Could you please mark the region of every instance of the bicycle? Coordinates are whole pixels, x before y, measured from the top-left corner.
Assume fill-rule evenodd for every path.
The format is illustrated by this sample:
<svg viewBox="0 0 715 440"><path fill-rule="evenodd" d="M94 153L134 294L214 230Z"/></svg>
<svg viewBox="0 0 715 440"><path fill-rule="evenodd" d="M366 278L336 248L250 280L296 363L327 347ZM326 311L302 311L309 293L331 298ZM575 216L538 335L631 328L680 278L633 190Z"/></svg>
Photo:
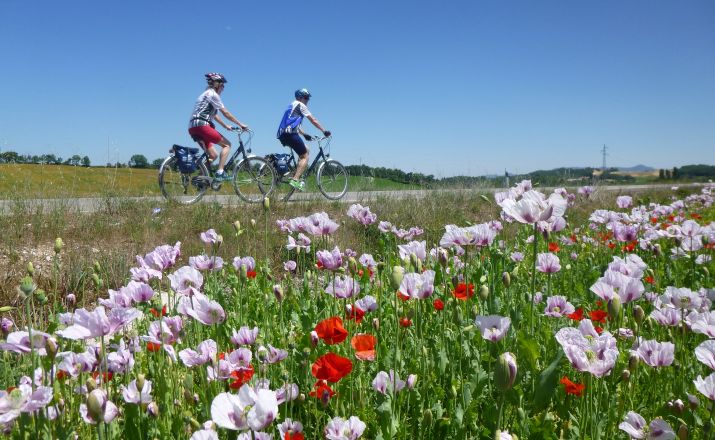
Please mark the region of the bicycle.
<svg viewBox="0 0 715 440"><path fill-rule="evenodd" d="M201 199L209 188L215 191L220 191L223 182L216 180L207 165L208 155L205 150L199 155L199 148L184 147L174 144L170 150L170 155L164 160L159 169L158 182L164 197L173 202L187 205L195 203ZM254 203L262 201L273 189L275 179L274 170L263 157L252 155L250 147L253 135L253 131L236 129L238 141L238 145L225 166L225 170L233 170L232 181L235 193L244 201ZM247 134L245 143L242 135Z"/></svg>
<svg viewBox="0 0 715 440"><path fill-rule="evenodd" d="M330 159L330 144L333 136L324 137L313 137L313 140L307 142L316 142L319 150L312 163L303 174L302 179L307 180L314 171L318 190L329 200L339 200L346 194L348 186L348 172L342 164L334 159ZM296 190L288 182L294 174L297 163L295 152L287 146L290 150L290 154L272 154L267 156L268 162L274 170L275 180L272 191L281 189L281 183L285 185L287 192L281 199L287 202Z"/></svg>

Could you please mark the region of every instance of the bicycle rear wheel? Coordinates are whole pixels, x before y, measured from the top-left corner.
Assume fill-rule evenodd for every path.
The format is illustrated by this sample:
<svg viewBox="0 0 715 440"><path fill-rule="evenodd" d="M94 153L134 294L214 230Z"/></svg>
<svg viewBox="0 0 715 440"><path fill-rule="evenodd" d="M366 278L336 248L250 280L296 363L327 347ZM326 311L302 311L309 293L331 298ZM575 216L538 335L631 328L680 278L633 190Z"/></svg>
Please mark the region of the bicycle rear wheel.
<svg viewBox="0 0 715 440"><path fill-rule="evenodd" d="M196 202L200 200L210 186L211 182L211 178L203 162L197 160L197 167L193 172L187 173L180 170L178 166L178 159L174 156L168 156L160 166L158 179L161 190L165 198L175 203L188 205Z"/></svg>
<svg viewBox="0 0 715 440"><path fill-rule="evenodd" d="M259 202L270 195L273 190L275 178L275 173L273 168L263 157L253 156L240 161L235 167L233 180L234 190L239 197L246 202L255 203Z"/></svg>
<svg viewBox="0 0 715 440"><path fill-rule="evenodd" d="M348 186L348 172L342 164L335 160L329 159L321 164L317 172L317 184L321 193L327 198L331 200L337 200L341 198L346 194Z"/></svg>

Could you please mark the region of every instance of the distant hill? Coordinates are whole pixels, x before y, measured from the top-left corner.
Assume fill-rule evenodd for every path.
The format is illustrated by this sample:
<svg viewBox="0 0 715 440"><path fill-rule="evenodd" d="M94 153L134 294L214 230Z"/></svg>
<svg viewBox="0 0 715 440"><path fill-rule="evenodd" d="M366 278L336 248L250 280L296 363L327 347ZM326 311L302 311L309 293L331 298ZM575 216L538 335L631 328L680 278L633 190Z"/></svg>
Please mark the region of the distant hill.
<svg viewBox="0 0 715 440"><path fill-rule="evenodd" d="M627 172L648 172L653 171L656 169L645 165L640 164L630 167L617 167L618 171Z"/></svg>

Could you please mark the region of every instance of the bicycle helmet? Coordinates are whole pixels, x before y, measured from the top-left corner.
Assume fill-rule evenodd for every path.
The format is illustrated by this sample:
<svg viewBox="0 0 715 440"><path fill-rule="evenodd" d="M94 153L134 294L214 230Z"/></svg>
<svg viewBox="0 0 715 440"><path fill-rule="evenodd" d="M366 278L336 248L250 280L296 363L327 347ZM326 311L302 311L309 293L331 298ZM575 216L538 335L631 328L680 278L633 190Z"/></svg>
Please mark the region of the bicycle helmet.
<svg viewBox="0 0 715 440"><path fill-rule="evenodd" d="M302 89L296 90L295 95L295 97L296 99L301 98L309 98L312 96L308 90L304 88Z"/></svg>
<svg viewBox="0 0 715 440"><path fill-rule="evenodd" d="M226 79L222 74L218 73L208 73L204 75L206 79L209 83L216 81L224 83L228 83Z"/></svg>

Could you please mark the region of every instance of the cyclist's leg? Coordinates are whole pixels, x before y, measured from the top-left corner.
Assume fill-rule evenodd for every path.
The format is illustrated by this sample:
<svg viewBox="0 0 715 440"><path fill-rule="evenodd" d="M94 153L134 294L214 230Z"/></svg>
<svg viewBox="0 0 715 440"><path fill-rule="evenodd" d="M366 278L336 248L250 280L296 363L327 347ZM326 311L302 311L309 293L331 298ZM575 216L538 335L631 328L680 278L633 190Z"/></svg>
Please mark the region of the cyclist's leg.
<svg viewBox="0 0 715 440"><path fill-rule="evenodd" d="M299 158L293 178L295 180L299 180L302 175L305 171L308 165L309 155L309 150L303 141L297 133L285 133L279 138L282 144L291 148L298 154Z"/></svg>
<svg viewBox="0 0 715 440"><path fill-rule="evenodd" d="M210 164L219 156L213 144L220 142L223 137L213 128L208 125L204 126L193 127L189 129L189 133L194 140L206 151L209 159L207 161L207 167L210 171Z"/></svg>
<svg viewBox="0 0 715 440"><path fill-rule="evenodd" d="M228 159L230 153L231 145L230 141L226 137L221 136L221 140L216 143L222 147L218 169L220 171L222 171Z"/></svg>

